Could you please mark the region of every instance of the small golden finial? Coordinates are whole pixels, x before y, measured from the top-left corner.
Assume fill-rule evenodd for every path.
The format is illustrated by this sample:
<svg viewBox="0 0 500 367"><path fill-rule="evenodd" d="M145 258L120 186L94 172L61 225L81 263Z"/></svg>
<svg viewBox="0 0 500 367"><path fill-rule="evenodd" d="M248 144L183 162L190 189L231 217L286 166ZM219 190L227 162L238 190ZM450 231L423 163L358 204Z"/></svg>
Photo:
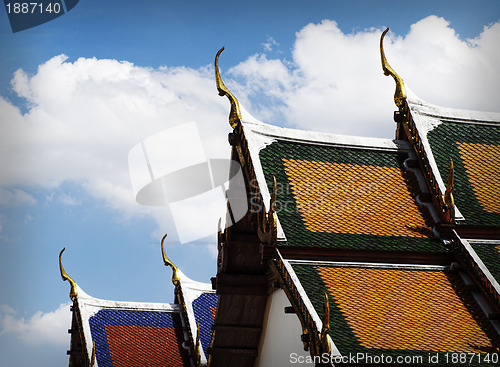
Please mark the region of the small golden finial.
<svg viewBox="0 0 500 367"><path fill-rule="evenodd" d="M201 360L199 348L200 348L200 327L198 322L195 324L197 325L197 329L195 345L194 349L193 354L195 360L195 364L196 366L200 366L201 364Z"/></svg>
<svg viewBox="0 0 500 367"><path fill-rule="evenodd" d="M162 238L161 243L161 247L163 260L165 265L171 267L172 269L172 282L176 287L179 283L178 268L174 265L172 261L167 257L164 248L164 240L166 239L167 235L166 233Z"/></svg>
<svg viewBox="0 0 500 367"><path fill-rule="evenodd" d="M331 354L331 347L328 339L328 335L330 331L330 316L329 299L325 290L324 293L324 304L323 308L322 329L320 335L321 346L323 353Z"/></svg>
<svg viewBox="0 0 500 367"><path fill-rule="evenodd" d="M264 243L275 245L277 240L277 224L275 212L276 208L277 190L277 184L276 179L273 175L273 188L271 194L269 210L266 214L262 207L261 214L257 217L259 218L258 235L260 240Z"/></svg>
<svg viewBox="0 0 500 367"><path fill-rule="evenodd" d="M442 201L445 206L446 211L445 214L445 218L448 223L455 223L455 213L453 193L454 185L454 167L452 159L450 157L448 176L446 186L446 191L442 197Z"/></svg>
<svg viewBox="0 0 500 367"><path fill-rule="evenodd" d="M229 100L231 107L229 118L229 122L233 130L238 124L241 120L241 115L239 107L239 102L235 97L227 88L224 84L221 78L218 64L218 60L221 53L224 49L224 46L216 53L215 64L215 71L216 85L220 96L226 96Z"/></svg>
<svg viewBox="0 0 500 367"><path fill-rule="evenodd" d="M90 363L90 367L94 367L95 363L96 356L95 349L95 341L93 341L92 344L93 344L92 346L91 359Z"/></svg>
<svg viewBox="0 0 500 367"><path fill-rule="evenodd" d="M396 84L396 88L394 96L394 100L397 107L401 109L404 105L404 102L406 98L406 95L402 78L394 71L387 61L384 51L383 46L383 41L386 34L389 30L388 27L382 34L380 41L380 50L382 66L383 71L385 76L391 75L394 79Z"/></svg>
<svg viewBox="0 0 500 367"><path fill-rule="evenodd" d="M70 283L71 288L70 293L70 300L75 301L77 296L76 285L74 281L65 271L62 264L62 255L65 250L65 248L63 248L60 253L59 256L59 264L61 276L63 281L66 280Z"/></svg>

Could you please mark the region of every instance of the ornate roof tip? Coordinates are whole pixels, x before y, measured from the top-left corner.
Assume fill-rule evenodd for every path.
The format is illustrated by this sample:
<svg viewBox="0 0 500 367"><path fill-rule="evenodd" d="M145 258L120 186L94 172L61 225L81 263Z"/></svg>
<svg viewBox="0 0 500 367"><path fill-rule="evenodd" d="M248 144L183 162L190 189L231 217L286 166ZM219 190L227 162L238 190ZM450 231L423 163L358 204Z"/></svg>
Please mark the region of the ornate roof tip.
<svg viewBox="0 0 500 367"><path fill-rule="evenodd" d="M328 335L330 331L330 314L329 299L326 291L323 292L324 300L323 312L322 325L322 329L320 335L321 346L323 353L331 354L331 348L330 344L328 340Z"/></svg>
<svg viewBox="0 0 500 367"><path fill-rule="evenodd" d="M70 283L71 288L70 293L70 300L75 301L77 296L76 285L75 281L66 273L62 264L62 255L65 250L65 248L63 248L60 253L59 256L59 265L61 276L63 281L66 280Z"/></svg>
<svg viewBox="0 0 500 367"><path fill-rule="evenodd" d="M241 115L238 101L235 97L227 88L224 84L221 78L218 64L218 60L220 55L224 49L223 46L217 53L215 59L215 71L216 85L220 96L226 96L229 100L231 107L229 118L229 122L233 130L238 124L241 120Z"/></svg>
<svg viewBox="0 0 500 367"><path fill-rule="evenodd" d="M455 223L455 210L453 194L454 182L454 168L453 161L450 157L448 176L446 186L446 190L443 196L442 195L442 200L444 204L446 209L445 216L445 220L449 223Z"/></svg>
<svg viewBox="0 0 500 367"><path fill-rule="evenodd" d="M394 71L387 61L384 51L383 46L383 41L385 36L389 30L388 27L382 34L380 40L380 50L382 66L383 71L385 76L391 75L394 79L396 84L396 88L394 98L395 103L398 108L402 108L406 99L406 95L402 78Z"/></svg>
<svg viewBox="0 0 500 367"><path fill-rule="evenodd" d="M180 280L178 274L178 269L173 263L166 255L164 248L164 242L167 236L167 234L165 234L162 239L161 242L161 247L163 260L165 265L171 267L172 269L172 283L176 286L178 285Z"/></svg>

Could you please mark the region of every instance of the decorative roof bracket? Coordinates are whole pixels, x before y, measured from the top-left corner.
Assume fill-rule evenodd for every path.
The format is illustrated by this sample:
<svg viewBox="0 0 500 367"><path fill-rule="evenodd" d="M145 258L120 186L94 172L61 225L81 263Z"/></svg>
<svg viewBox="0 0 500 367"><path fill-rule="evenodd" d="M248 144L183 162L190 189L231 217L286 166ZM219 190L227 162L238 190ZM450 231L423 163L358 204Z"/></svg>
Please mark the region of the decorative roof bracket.
<svg viewBox="0 0 500 367"><path fill-rule="evenodd" d="M75 301L77 296L76 285L75 281L66 273L63 267L62 262L62 255L65 250L65 248L63 248L60 253L59 256L59 264L61 276L63 281L66 280L70 283L71 288L70 293L70 300Z"/></svg>
<svg viewBox="0 0 500 367"><path fill-rule="evenodd" d="M330 314L329 299L325 290L324 292L324 303L323 310L322 327L320 335L321 348L323 353L331 354L331 347L328 339L328 335L330 331Z"/></svg>
<svg viewBox="0 0 500 367"><path fill-rule="evenodd" d="M217 53L215 59L215 71L216 85L220 96L226 96L229 100L231 107L229 118L229 123L233 129L240 123L241 119L241 115L238 101L235 97L227 88L224 84L221 78L218 64L218 60L221 53L224 49L223 46Z"/></svg>
<svg viewBox="0 0 500 367"><path fill-rule="evenodd" d="M167 235L166 233L162 238L161 243L161 247L163 260L165 265L171 267L172 269L172 283L176 286L179 284L180 280L178 274L178 269L174 264L166 255L164 248L164 240L166 239Z"/></svg>
<svg viewBox="0 0 500 367"><path fill-rule="evenodd" d="M444 215L446 222L451 224L455 223L455 208L453 195L454 181L454 167L452 159L450 159L448 175L446 186L446 190L444 194L441 198L443 204L446 211L445 211Z"/></svg>
<svg viewBox="0 0 500 367"><path fill-rule="evenodd" d="M195 342L193 354L195 361L195 366L201 366L201 358L199 349L200 347L200 327L198 322L196 323L197 327L196 340Z"/></svg>
<svg viewBox="0 0 500 367"><path fill-rule="evenodd" d="M268 213L265 212L264 208L261 208L259 215L258 236L260 240L264 243L271 245L275 245L277 240L277 223L275 213L276 208L277 188L276 178L273 175L273 187L270 202L270 207Z"/></svg>
<svg viewBox="0 0 500 367"><path fill-rule="evenodd" d="M380 50L383 73L387 76L391 75L394 79L396 84L396 88L394 96L394 100L397 107L401 110L404 106L404 102L406 99L406 95L402 78L394 71L387 61L384 51L383 46L383 41L386 34L389 30L388 27L382 34L380 40Z"/></svg>

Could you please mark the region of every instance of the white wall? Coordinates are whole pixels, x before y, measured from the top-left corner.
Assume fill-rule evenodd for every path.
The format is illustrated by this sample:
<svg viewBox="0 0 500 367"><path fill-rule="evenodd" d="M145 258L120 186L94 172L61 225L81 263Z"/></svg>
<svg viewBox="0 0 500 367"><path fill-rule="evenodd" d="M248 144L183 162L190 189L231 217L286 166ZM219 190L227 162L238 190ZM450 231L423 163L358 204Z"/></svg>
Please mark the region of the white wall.
<svg viewBox="0 0 500 367"><path fill-rule="evenodd" d="M302 333L302 329L298 318L295 313L285 315L284 308L291 305L283 290L279 289L272 293L268 299L266 319L264 321L264 327L261 339L259 354L255 365L261 367L272 367L295 366L305 367L308 366L314 367L313 363L297 363L300 361L305 361L310 358L310 353L303 350L303 345L300 339Z"/></svg>

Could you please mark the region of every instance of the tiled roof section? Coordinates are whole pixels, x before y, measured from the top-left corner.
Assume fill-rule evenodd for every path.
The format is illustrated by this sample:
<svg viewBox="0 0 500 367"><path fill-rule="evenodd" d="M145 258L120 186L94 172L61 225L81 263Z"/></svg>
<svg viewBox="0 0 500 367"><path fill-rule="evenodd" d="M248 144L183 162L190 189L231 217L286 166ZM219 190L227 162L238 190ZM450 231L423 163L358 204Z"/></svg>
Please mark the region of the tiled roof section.
<svg viewBox="0 0 500 367"><path fill-rule="evenodd" d="M414 198L420 191L415 176L404 168L404 161L409 157L406 151L370 150L277 140L260 151L260 157L267 184L271 188L272 176L277 178L277 214L287 239L287 246L304 246L401 251L425 251L446 252L445 248L432 237L430 216L426 210L418 207Z"/></svg>
<svg viewBox="0 0 500 367"><path fill-rule="evenodd" d="M500 342L498 336L473 299L466 291L460 277L453 272L441 270L391 269L294 264L292 266L317 313L322 317L323 307L322 292L326 290L330 300L330 335L341 354L358 353L367 353L371 355L411 355L427 357L431 353L440 353L440 361L445 362L444 352L480 353L495 352Z"/></svg>
<svg viewBox="0 0 500 367"><path fill-rule="evenodd" d="M427 135L441 177L447 178L450 157L454 164L455 180L453 193L456 205L466 220L457 222L457 224L500 226L500 125L486 125L467 123L443 122L431 131Z"/></svg>
<svg viewBox="0 0 500 367"><path fill-rule="evenodd" d="M213 293L204 293L197 298L197 299L193 301L193 310L195 317L196 322L199 324L200 332L200 341L203 349L206 356L208 356L207 350L210 345L213 331L211 327L212 327L214 321L215 313L217 305L217 294Z"/></svg>
<svg viewBox="0 0 500 367"><path fill-rule="evenodd" d="M400 169L395 167L390 167L324 162L320 162L284 159L285 170L289 179L292 191L306 228L314 232L365 234L420 237L425 237L430 231L418 209L411 197Z"/></svg>
<svg viewBox="0 0 500 367"><path fill-rule="evenodd" d="M488 269L497 282L500 284L500 245L484 244L472 243L471 245L474 250L484 264Z"/></svg>
<svg viewBox="0 0 500 367"><path fill-rule="evenodd" d="M89 319L91 334L95 344L97 364L101 367L122 367L141 366L176 367L188 365L186 350L182 348L183 337L180 317L178 312L147 311L107 309L102 309Z"/></svg>

